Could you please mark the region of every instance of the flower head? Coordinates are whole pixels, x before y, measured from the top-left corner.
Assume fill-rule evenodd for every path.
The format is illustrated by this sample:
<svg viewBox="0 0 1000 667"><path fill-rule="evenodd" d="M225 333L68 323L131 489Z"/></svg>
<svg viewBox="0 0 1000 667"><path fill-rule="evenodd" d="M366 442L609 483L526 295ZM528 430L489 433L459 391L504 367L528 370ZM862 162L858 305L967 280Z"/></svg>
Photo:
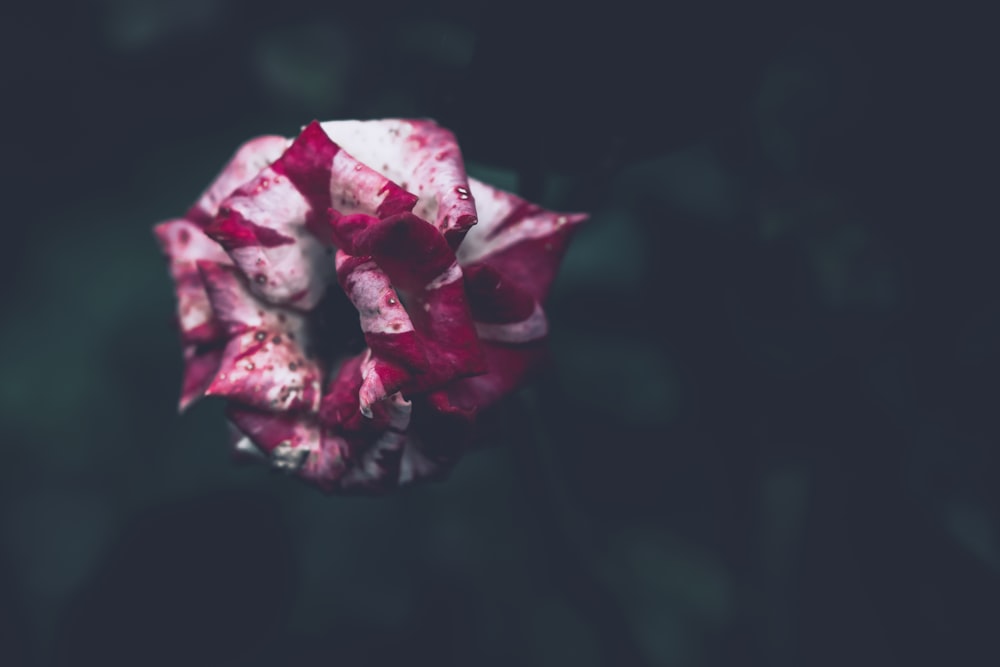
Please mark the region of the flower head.
<svg viewBox="0 0 1000 667"><path fill-rule="evenodd" d="M182 410L202 395L226 397L234 451L292 472L328 491L380 492L421 479L442 477L474 441L477 416L519 387L543 357L547 323L542 306L573 229L587 216L551 212L467 176L457 142L450 132L427 120L312 122L293 140L268 135L246 142L183 218L161 223L154 229L173 276L185 366L180 402Z"/></svg>

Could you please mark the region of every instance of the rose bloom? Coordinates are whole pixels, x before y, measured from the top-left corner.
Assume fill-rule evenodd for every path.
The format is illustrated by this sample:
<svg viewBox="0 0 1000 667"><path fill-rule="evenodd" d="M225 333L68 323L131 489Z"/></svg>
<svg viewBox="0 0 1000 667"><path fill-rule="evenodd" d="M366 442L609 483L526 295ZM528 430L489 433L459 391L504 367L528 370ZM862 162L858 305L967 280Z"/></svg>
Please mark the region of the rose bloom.
<svg viewBox="0 0 1000 667"><path fill-rule="evenodd" d="M547 324L542 306L572 232L586 215L549 212L516 196L467 177L455 136L429 120L311 122L295 140L270 135L245 142L184 218L165 221L154 228L174 281L185 367L180 402L181 411L202 395L225 397L234 451L294 473L328 491L378 493L419 480L442 478L475 440L476 417L521 386L543 358Z"/></svg>

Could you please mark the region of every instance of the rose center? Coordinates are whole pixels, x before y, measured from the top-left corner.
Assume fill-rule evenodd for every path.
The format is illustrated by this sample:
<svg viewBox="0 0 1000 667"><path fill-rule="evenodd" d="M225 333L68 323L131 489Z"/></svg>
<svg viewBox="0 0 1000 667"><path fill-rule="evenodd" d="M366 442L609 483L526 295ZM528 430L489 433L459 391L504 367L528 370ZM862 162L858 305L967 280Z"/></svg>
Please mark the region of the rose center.
<svg viewBox="0 0 1000 667"><path fill-rule="evenodd" d="M335 283L330 285L322 299L313 310L309 317L311 352L319 362L321 368L330 369L333 364L348 356L356 355L366 347L366 341L359 325L358 311L340 287Z"/></svg>

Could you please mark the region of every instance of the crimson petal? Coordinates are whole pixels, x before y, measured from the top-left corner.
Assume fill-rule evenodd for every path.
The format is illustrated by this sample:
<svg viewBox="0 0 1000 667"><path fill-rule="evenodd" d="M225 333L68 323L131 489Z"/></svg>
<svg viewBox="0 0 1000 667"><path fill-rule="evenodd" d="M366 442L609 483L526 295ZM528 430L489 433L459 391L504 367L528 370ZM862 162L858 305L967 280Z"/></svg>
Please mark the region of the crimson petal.
<svg viewBox="0 0 1000 667"><path fill-rule="evenodd" d="M475 196L480 222L472 228L457 252L459 262L463 266L479 263L491 265L502 276L533 296L539 302L543 302L554 278L573 229L589 216L580 213L572 214L547 211L518 197L470 178L471 192Z"/></svg>

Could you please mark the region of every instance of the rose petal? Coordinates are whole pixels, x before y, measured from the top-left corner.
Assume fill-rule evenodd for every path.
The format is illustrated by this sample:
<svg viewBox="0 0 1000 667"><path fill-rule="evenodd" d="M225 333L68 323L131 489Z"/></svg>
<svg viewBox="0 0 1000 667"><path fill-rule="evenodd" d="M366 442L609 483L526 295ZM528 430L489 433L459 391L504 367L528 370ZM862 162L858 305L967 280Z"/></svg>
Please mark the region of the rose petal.
<svg viewBox="0 0 1000 667"><path fill-rule="evenodd" d="M342 437L321 431L321 436L318 447L311 450L303 465L298 470L299 476L327 492L333 492L339 488L340 480L348 469L350 462L348 456L350 449L348 441Z"/></svg>
<svg viewBox="0 0 1000 667"><path fill-rule="evenodd" d="M473 416L495 404L523 385L529 374L540 366L547 356L545 345L544 341L518 346L484 343L483 347L489 370L486 374L456 380L433 394L435 409L448 413L467 412Z"/></svg>
<svg viewBox="0 0 1000 667"><path fill-rule="evenodd" d="M479 223L470 230L457 252L459 262L463 267L478 263L491 265L501 275L535 298L539 302L543 302L555 275L573 228L587 218L587 214L567 214L548 211L512 195L470 178L470 185L477 204Z"/></svg>
<svg viewBox="0 0 1000 667"><path fill-rule="evenodd" d="M205 393L209 395L223 396L263 410L316 412L321 396L321 372L317 363L302 351L310 345L305 316L296 311L267 304L254 298L247 288L245 281L234 268L205 262L198 265L215 313L231 337L225 347L218 372Z"/></svg>
<svg viewBox="0 0 1000 667"><path fill-rule="evenodd" d="M344 362L332 380L322 402L319 414L320 423L342 438L345 447L355 453L354 458L362 461L362 469L352 473L351 478L355 483L346 485L350 490L373 492L391 487L393 483L403 484L439 475L450 466L424 452L421 442L407 431L398 460L398 476L395 481L389 473L389 465L395 466L395 458L399 443L397 439L381 440L387 430L406 430L401 419L401 397L397 394L374 404L372 417L362 417L358 396L363 380L363 370L372 360L370 350ZM457 452L460 447L442 441L440 449ZM439 429L433 433L447 438L452 434ZM375 450L365 458L362 454L374 446ZM446 463L454 462L458 455L451 455ZM389 459L381 460L387 450ZM436 423L442 420L430 415ZM367 481L378 478L378 484ZM428 409L422 407L426 415L430 414Z"/></svg>
<svg viewBox="0 0 1000 667"><path fill-rule="evenodd" d="M488 264L478 263L465 267L465 288L485 356L488 372L476 376L458 379L428 396L428 408L444 417L448 415L471 425L478 413L501 400L522 384L530 372L542 363L547 355L543 340L547 333L547 322L540 304L529 293L500 275L498 271ZM433 424L434 430L441 430L440 424Z"/></svg>
<svg viewBox="0 0 1000 667"><path fill-rule="evenodd" d="M185 366L180 399L178 409L180 413L186 410L193 402L202 397L218 371L221 364L223 351L221 347L207 347L191 344L184 346L184 360Z"/></svg>
<svg viewBox="0 0 1000 667"><path fill-rule="evenodd" d="M417 198L392 180L357 159L331 139L318 122L314 121L305 127L288 152L279 162L277 168L289 178L317 210L323 212L332 207L342 214L365 213L382 217L409 210L416 204Z"/></svg>
<svg viewBox="0 0 1000 667"><path fill-rule="evenodd" d="M408 393L427 390L459 377L484 371L483 361L477 336L465 298L460 267L445 239L433 226L412 214L405 213L380 220L373 218L334 218L335 236L349 237L351 249L365 256L352 258L342 251L338 253L338 278L360 314L364 333L374 359L373 367L361 388L362 413L368 414L374 402L398 390ZM403 299L412 305L409 311L403 307ZM352 229L346 231L341 228L348 223Z"/></svg>
<svg viewBox="0 0 1000 667"><path fill-rule="evenodd" d="M465 289L475 322L476 330L481 340L511 343L523 343L544 337L548 330L547 320L540 304L528 293L511 282L506 280L492 267L486 264L473 264L465 268Z"/></svg>
<svg viewBox="0 0 1000 667"><path fill-rule="evenodd" d="M384 406L374 401L370 405L370 414L362 415L363 403L361 399L365 382L378 364L369 348L358 355L343 362L337 372L330 381L328 389L321 402L319 417L321 423L343 433L378 433L389 424L390 418Z"/></svg>
<svg viewBox="0 0 1000 667"><path fill-rule="evenodd" d="M263 456L275 467L294 472L325 490L368 493L380 492L398 485L437 472L438 466L418 452L413 450L406 432L411 419L412 405L397 393L380 402L379 428L372 428L366 419L358 431L340 433L307 416L268 413L235 405L229 407L227 415L234 429L233 445L238 454ZM341 373L343 382L355 382L359 364L346 364Z"/></svg>
<svg viewBox="0 0 1000 667"><path fill-rule="evenodd" d="M222 249L202 232L201 228L188 220L176 219L159 224L153 229L163 253L168 259L170 272L174 282L177 301L177 317L183 343L203 343L222 339L222 330L214 316L195 262L203 260L229 265L229 258Z"/></svg>
<svg viewBox="0 0 1000 667"><path fill-rule="evenodd" d="M361 454L356 462L348 468L340 479L340 484L343 489L356 491L381 490L397 486L399 482L402 457L407 441L406 431L410 422L412 410L412 404L397 393L380 402L380 407L387 412L388 422L381 432Z"/></svg>
<svg viewBox="0 0 1000 667"><path fill-rule="evenodd" d="M354 357L344 360L337 371L331 378L328 388L321 401L318 417L323 425L345 431L359 431L363 426L363 418L360 412L359 390L362 380L360 369L363 361L370 356L370 350Z"/></svg>
<svg viewBox="0 0 1000 667"><path fill-rule="evenodd" d="M315 306L322 297L333 268L329 261L322 221L331 209L340 214L362 213L384 216L412 209L418 198L355 159L329 138L317 122L309 124L277 160L221 203L219 215L208 228L208 233L226 249L244 273L253 278L252 290L267 301L308 310Z"/></svg>
<svg viewBox="0 0 1000 667"><path fill-rule="evenodd" d="M288 415L261 412L234 405L230 405L226 412L232 428L251 442L245 442L239 437L234 438L236 453L254 454L251 444L265 457L272 467L289 472L296 472L304 465L311 452L320 448L322 439L319 427L313 422Z"/></svg>
<svg viewBox="0 0 1000 667"><path fill-rule="evenodd" d="M178 409L182 412L204 394L220 367L225 330L214 314L197 267L198 260L209 260L228 265L229 258L197 225L186 220L179 219L161 223L153 229L163 253L168 259L177 299L177 319L184 350L184 373Z"/></svg>
<svg viewBox="0 0 1000 667"><path fill-rule="evenodd" d="M338 250L336 260L338 277L345 292L358 311L362 331L375 361L364 379L361 391L365 397L360 410L369 415L373 403L396 391L415 374L428 372L429 364L408 314L386 275L368 257L352 257Z"/></svg>
<svg viewBox="0 0 1000 667"><path fill-rule="evenodd" d="M458 143L451 132L428 120L387 119L375 121L334 121L322 123L322 127L331 138L358 159L420 198L412 211L422 219L432 222L453 249L458 246L468 229L476 223L476 210Z"/></svg>
<svg viewBox="0 0 1000 667"><path fill-rule="evenodd" d="M269 456L230 421L227 421L227 433L229 437L229 442L231 454L234 460L241 463L269 462Z"/></svg>
<svg viewBox="0 0 1000 667"><path fill-rule="evenodd" d="M411 306L408 313L430 367L409 391L423 391L455 378L485 371L480 347L463 287L462 271L446 241L431 225L412 215L404 214L378 222L365 232L365 241L375 262Z"/></svg>
<svg viewBox="0 0 1000 667"><path fill-rule="evenodd" d="M218 210L220 203L237 188L252 178L281 155L291 142L287 138L276 136L262 136L247 142L240 147L211 185L206 189L197 202L185 216L203 227L212 221Z"/></svg>
<svg viewBox="0 0 1000 667"><path fill-rule="evenodd" d="M322 297L332 272L329 254L325 246L306 229L306 221L313 209L305 198L288 178L275 171L275 164L263 171L223 201L219 214L206 229L206 233L227 251L235 264L251 279L252 292L272 303L306 309L314 307Z"/></svg>

